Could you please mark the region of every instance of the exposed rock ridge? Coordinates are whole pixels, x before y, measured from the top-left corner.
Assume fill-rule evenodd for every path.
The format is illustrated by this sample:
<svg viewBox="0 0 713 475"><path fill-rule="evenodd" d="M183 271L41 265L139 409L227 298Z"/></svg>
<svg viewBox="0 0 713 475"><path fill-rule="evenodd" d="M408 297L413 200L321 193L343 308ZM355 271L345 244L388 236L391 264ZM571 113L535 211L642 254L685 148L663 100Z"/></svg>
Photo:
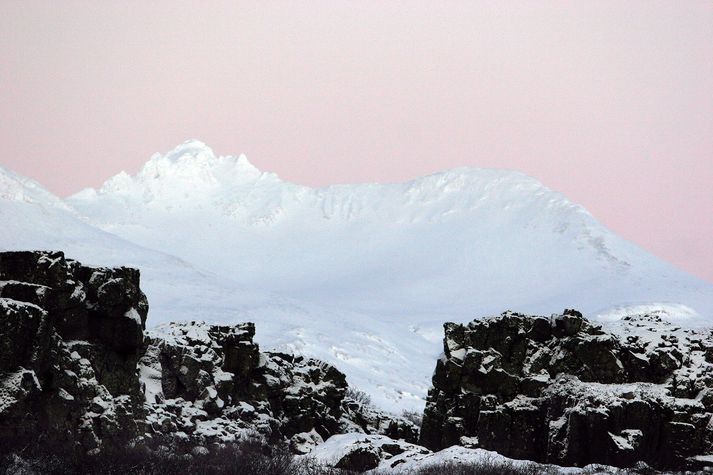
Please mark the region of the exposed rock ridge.
<svg viewBox="0 0 713 475"><path fill-rule="evenodd" d="M388 435L416 442L419 429L409 421L365 407L344 396L348 387L344 374L332 366L317 360L280 353L261 352L254 340L254 324L210 325L200 322L175 323L144 333L148 304L140 288L139 270L127 268L91 268L65 258L62 252L0 252L0 444L17 447L43 436L57 444L66 441L68 448L89 451L134 441L149 445L171 443L184 448L225 443L256 434L270 442L287 441L294 452L303 454L335 433L352 432Z"/></svg>
<svg viewBox="0 0 713 475"><path fill-rule="evenodd" d="M106 443L125 443L142 430L143 398L136 370L143 346L143 331L148 310L147 299L139 288L139 271L126 268L89 268L65 258L62 252L0 252L0 389L0 443L13 444L45 435L57 441L69 440L88 450L96 449L102 440Z"/></svg>
<svg viewBox="0 0 713 475"><path fill-rule="evenodd" d="M627 316L611 333L591 323L575 310L567 310L562 314L546 318L507 312L498 317L476 320L466 325L445 323L444 354L437 362L424 416L420 442L434 451L456 444L493 450L510 457L570 466L597 463L625 467L641 461L660 468L700 468L708 455L713 453L713 342L710 331L683 330L652 315Z"/></svg>
<svg viewBox="0 0 713 475"><path fill-rule="evenodd" d="M191 438L196 444L211 444L233 441L255 432L272 442L287 441L293 452L303 454L335 434L350 432L381 434L414 442L418 439L418 428L410 421L366 407L346 397L348 386L345 375L332 366L316 359L275 352L261 352L253 339L256 330L252 322L232 326L210 325L202 322L171 323L148 333L146 351L139 364L145 391L149 425L147 435L172 433Z"/></svg>

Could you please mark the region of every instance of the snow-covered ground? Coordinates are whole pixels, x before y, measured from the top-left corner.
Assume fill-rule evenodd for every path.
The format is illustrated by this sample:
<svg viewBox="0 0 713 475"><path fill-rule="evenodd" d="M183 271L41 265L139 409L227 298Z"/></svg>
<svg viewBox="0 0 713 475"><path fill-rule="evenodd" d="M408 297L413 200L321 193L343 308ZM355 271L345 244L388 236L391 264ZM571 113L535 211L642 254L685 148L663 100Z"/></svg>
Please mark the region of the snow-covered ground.
<svg viewBox="0 0 713 475"><path fill-rule="evenodd" d="M190 140L166 155L155 155L134 178L122 172L97 190L86 190L62 201L35 183L0 168L0 249L56 249L91 265L123 265L139 267L150 304L149 327L175 320L204 320L214 322L256 321L258 342L264 347L296 351L334 363L346 373L351 384L371 394L376 404L387 409L420 408L440 349L443 321L464 321L509 309L548 314L569 307L610 321L646 309L660 311L686 325L707 324L713 313L713 286L677 270L608 231L585 210L531 178L514 171L457 169L399 184L338 185L316 189L288 183L251 165L245 157L217 157L202 143Z"/></svg>
<svg viewBox="0 0 713 475"><path fill-rule="evenodd" d="M615 473L616 469L612 467L593 465L582 468L539 464L531 461L510 459L492 451L454 446L434 453L423 447L379 435L368 435L356 433L334 435L318 446L306 456L325 466L334 466L348 453L362 447L376 451L381 454L382 459L377 468L372 470L378 473L408 474L431 467L442 467L450 464L457 465L479 464L483 469L487 466L500 466L505 465L525 471L530 470L546 473L571 474L596 474Z"/></svg>

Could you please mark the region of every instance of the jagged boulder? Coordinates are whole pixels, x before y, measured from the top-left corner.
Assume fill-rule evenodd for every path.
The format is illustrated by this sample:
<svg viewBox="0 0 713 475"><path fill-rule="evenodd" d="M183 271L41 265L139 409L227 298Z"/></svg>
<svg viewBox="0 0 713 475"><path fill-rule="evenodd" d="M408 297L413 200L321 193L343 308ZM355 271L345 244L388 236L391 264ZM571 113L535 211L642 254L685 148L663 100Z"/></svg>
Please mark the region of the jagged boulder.
<svg viewBox="0 0 713 475"><path fill-rule="evenodd" d="M381 461L381 451L376 447L370 444L360 444L353 447L345 454L341 457L335 465L335 468L358 472L364 472L378 467Z"/></svg>
<svg viewBox="0 0 713 475"><path fill-rule="evenodd" d="M341 414L341 402L346 386L344 375L334 368L319 361L277 353L260 353L258 345L252 341L255 331L253 323L224 326L210 325L200 322L171 323L149 334L147 351L141 361L142 374L153 374L153 381L148 377L143 383L148 387L153 387L154 397L149 397L153 413L167 412L174 415L170 423L161 421L161 425L175 426L190 435L196 433L202 437L208 433L201 430L201 419L224 425L227 429L215 431L207 442L217 442L231 429L236 434L257 430L271 440L284 440L300 433L314 431L326 438L338 429L338 421ZM194 420L185 425L186 414L194 414ZM165 432L165 428L154 424L157 432ZM182 410L163 411L172 406Z"/></svg>
<svg viewBox="0 0 713 475"><path fill-rule="evenodd" d="M428 449L402 440L393 439L385 435L350 433L333 436L313 451L310 455L315 460L322 464L352 472L363 472L377 468L389 470L399 467L406 462L418 459L422 459L433 454Z"/></svg>
<svg viewBox="0 0 713 475"><path fill-rule="evenodd" d="M340 431L339 421L343 413L342 402L348 386L345 375L329 364L313 359L281 353L270 352L265 354L264 364L258 368L257 378L263 388L254 393L256 397L266 396L276 417L283 421L281 431L285 437L290 438L297 434L314 430L324 439Z"/></svg>
<svg viewBox="0 0 713 475"><path fill-rule="evenodd" d="M49 317L46 311L36 305L8 298L0 298L0 309L3 315L2 324L3 329L0 335L0 371L11 371L19 367L32 368L41 363L46 357L45 353L49 344ZM0 296L3 290L0 286Z"/></svg>
<svg viewBox="0 0 713 475"><path fill-rule="evenodd" d="M702 456L713 452L710 398L713 376L710 353L713 342L710 331L682 330L655 316L643 315L626 317L613 331L605 331L573 310L547 318L507 312L498 317L476 320L466 325L445 323L444 352L436 366L424 416L420 442L434 451L457 444L493 450L510 457L564 465L582 466L597 463L626 467L640 461L661 468L701 468Z"/></svg>

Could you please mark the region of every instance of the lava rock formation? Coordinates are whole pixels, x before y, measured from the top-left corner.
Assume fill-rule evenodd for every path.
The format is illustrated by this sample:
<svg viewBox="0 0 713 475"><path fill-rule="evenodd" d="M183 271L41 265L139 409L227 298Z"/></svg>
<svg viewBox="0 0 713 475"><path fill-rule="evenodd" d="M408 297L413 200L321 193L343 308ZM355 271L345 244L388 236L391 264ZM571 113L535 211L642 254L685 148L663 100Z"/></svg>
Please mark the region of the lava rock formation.
<svg viewBox="0 0 713 475"><path fill-rule="evenodd" d="M709 331L684 330L651 315L627 316L620 322L615 333L605 331L572 310L547 318L507 312L498 317L476 320L466 325L445 323L444 352L436 366L424 416L420 439L421 444L435 451L456 444L496 451L509 457L570 466L582 466L592 463L626 467L642 461L654 467L670 469L699 468L713 450L713 340Z"/></svg>

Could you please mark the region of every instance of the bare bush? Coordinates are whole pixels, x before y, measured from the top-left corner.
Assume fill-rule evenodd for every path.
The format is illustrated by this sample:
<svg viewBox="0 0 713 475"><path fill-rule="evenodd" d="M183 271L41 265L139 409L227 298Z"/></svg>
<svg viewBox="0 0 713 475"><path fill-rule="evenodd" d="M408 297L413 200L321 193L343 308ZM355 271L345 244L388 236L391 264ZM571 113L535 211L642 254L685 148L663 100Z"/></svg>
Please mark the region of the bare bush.
<svg viewBox="0 0 713 475"><path fill-rule="evenodd" d="M85 474L108 475L156 475L170 473L187 473L199 475L347 475L353 472L324 466L310 457L294 457L283 444L266 444L256 438L198 451L189 449L196 447L177 445L176 440L154 440L149 443L121 448L107 448L96 454L66 450L66 445L47 440L13 449L11 453L0 454L0 473L19 475L74 475ZM521 475L557 474L557 469L533 463L516 462L492 457L473 462L449 463L429 466L409 472L418 475ZM621 475L645 472L620 470L614 473ZM375 470L373 475L388 475L391 471ZM591 473L603 473L594 469Z"/></svg>
<svg viewBox="0 0 713 475"><path fill-rule="evenodd" d="M297 462L284 445L267 445L255 440L243 441L192 453L192 446L179 446L175 440L165 439L128 447L108 447L95 454L78 451L67 450L65 445L56 445L50 441L40 444L33 444L18 449L9 454L0 456L0 473L17 474L47 474L51 475L70 474L84 474L121 475L126 474L149 475L171 473L189 473L199 475L229 474L242 475L262 474L269 475L278 475L297 474Z"/></svg>
<svg viewBox="0 0 713 475"><path fill-rule="evenodd" d="M420 428L422 423L422 413L416 411L406 410L402 410L401 417L411 422Z"/></svg>
<svg viewBox="0 0 713 475"><path fill-rule="evenodd" d="M522 464L509 461L503 461L493 457L470 463L448 463L430 466L421 469L415 472L418 475L545 475L558 473L553 470L549 470L545 467L535 464Z"/></svg>
<svg viewBox="0 0 713 475"><path fill-rule="evenodd" d="M350 387L348 387L344 397L351 399L360 404L364 406L372 406L372 401L370 395L363 391Z"/></svg>

